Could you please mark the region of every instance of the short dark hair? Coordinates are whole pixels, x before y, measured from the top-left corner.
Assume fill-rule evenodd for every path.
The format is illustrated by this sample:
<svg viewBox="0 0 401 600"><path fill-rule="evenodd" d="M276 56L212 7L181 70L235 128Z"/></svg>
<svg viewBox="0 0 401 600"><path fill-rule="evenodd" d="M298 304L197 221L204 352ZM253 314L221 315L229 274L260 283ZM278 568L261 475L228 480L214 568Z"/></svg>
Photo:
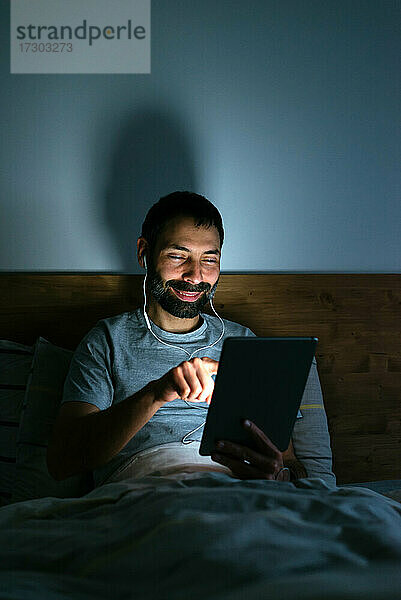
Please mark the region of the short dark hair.
<svg viewBox="0 0 401 600"><path fill-rule="evenodd" d="M214 226L218 230L220 241L220 247L222 247L224 239L224 232L222 218L217 208L205 197L196 193L187 191L177 191L162 197L149 209L142 226L142 237L146 239L153 252L158 238L162 230L167 223L173 219L180 216L185 217L193 217L196 227L203 226L207 227Z"/></svg>

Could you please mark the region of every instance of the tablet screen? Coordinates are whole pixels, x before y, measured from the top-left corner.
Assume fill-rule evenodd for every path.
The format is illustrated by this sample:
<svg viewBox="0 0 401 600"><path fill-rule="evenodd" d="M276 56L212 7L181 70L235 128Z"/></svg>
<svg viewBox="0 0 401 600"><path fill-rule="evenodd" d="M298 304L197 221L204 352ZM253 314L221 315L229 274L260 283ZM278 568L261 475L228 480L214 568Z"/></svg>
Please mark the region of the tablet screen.
<svg viewBox="0 0 401 600"><path fill-rule="evenodd" d="M214 450L215 442L219 440L230 440L256 449L250 433L246 431L242 425L244 419L250 419L265 433L282 453L287 449L298 412L316 348L317 338L293 337L230 337L224 341L213 393L199 451L201 455L210 455Z"/></svg>

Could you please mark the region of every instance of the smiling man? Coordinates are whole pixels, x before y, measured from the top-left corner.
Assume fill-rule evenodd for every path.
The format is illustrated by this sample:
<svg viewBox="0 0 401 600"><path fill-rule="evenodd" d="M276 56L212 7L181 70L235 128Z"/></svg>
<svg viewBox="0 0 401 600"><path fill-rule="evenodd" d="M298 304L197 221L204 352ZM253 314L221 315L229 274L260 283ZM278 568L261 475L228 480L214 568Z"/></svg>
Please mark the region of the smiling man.
<svg viewBox="0 0 401 600"><path fill-rule="evenodd" d="M147 220L144 224L145 233L137 241L139 263L144 266L145 256L148 256L148 288L150 293L149 316L160 327L168 331L187 332L196 327L200 319L200 312L214 294L217 286L220 270L220 254L221 241L216 227L196 226L193 217L178 216L170 220L157 240L146 241L154 237L154 233L147 233Z"/></svg>
<svg viewBox="0 0 401 600"><path fill-rule="evenodd" d="M147 270L144 282L144 307L100 321L77 346L65 384L63 400L48 451L48 471L58 480L82 472L93 470L95 485L126 478L154 474L170 476L190 476L204 470L221 471L232 477L285 480L313 475L335 482L331 467L331 450L316 364L312 365L304 396L305 406L320 408L315 417L301 418L303 423L294 430L301 452L307 456L304 464L296 457L297 447L291 443L286 453L281 453L254 422L247 425L249 434L253 440L253 449L225 440L210 457L200 456L198 450L224 339L233 336L254 336L245 326L201 312L208 302L215 313L212 301L218 283L224 232L220 212L205 197L189 192L175 192L160 199L147 213L137 245L138 263Z"/></svg>

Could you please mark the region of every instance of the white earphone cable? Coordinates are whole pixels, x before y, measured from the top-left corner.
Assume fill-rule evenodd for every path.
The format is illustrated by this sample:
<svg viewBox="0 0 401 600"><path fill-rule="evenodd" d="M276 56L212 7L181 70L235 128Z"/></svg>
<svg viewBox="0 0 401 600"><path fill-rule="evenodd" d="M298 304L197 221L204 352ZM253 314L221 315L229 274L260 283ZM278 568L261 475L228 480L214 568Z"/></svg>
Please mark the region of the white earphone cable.
<svg viewBox="0 0 401 600"><path fill-rule="evenodd" d="M146 312L146 288L147 268L146 271L143 283L144 301L143 311L145 320L149 331L159 342L167 346L178 349L184 352L189 356L190 361L193 355L202 350L213 347L216 344L221 340L224 334L225 330L224 322L215 310L213 305L212 298L210 298L210 304L213 311L220 321L222 325L222 331L219 337L213 344L199 348L192 353L192 354L183 348L165 342L156 335L152 330L148 316ZM203 422L203 423L193 430L187 433L180 441L185 445L189 444L197 440L186 440L187 437L205 425L206 421ZM184 400L184 401L190 408L194 408L204 410L206 409L203 407L192 406L188 401ZM145 261L145 269L146 267L146 259Z"/></svg>

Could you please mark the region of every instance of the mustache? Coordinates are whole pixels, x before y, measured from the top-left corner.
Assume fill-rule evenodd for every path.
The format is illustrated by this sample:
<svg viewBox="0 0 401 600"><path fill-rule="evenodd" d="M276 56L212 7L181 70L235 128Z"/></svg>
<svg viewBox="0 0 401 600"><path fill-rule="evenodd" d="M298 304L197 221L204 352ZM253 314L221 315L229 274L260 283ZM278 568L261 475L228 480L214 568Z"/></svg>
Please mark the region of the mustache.
<svg viewBox="0 0 401 600"><path fill-rule="evenodd" d="M211 285L205 282L202 282L196 286L191 286L183 282L178 282L171 280L166 282L166 287L172 287L178 291L185 292L197 292L197 293L205 291L207 292L211 289Z"/></svg>

